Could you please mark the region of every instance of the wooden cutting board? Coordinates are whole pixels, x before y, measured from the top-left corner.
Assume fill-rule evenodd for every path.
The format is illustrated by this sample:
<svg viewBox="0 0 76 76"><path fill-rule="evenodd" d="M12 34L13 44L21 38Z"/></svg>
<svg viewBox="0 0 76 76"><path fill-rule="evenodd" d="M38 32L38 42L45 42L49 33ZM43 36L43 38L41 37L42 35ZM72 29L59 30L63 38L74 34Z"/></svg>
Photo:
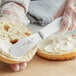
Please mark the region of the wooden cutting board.
<svg viewBox="0 0 76 76"><path fill-rule="evenodd" d="M33 58L28 64L27 68L18 72L13 72L11 68L9 67L10 66L4 63L0 62L0 76L76 76L76 58L72 60L64 61L51 61L43 59L37 56L34 56Z"/></svg>

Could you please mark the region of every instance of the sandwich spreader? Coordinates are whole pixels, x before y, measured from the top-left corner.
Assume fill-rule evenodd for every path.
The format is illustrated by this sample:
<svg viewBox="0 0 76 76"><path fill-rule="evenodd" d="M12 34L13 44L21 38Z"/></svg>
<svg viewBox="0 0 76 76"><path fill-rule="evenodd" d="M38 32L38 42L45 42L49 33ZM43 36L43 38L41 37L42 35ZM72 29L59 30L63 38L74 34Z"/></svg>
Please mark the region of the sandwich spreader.
<svg viewBox="0 0 76 76"><path fill-rule="evenodd" d="M9 51L10 53L11 54L16 57L21 57L22 56L31 50L37 43L43 39L44 39L51 35L55 33L59 30L60 26L60 23L62 19L62 17L60 17L54 20L49 24L43 28L38 31L39 32L34 33L31 35L22 39L16 43L11 47Z"/></svg>

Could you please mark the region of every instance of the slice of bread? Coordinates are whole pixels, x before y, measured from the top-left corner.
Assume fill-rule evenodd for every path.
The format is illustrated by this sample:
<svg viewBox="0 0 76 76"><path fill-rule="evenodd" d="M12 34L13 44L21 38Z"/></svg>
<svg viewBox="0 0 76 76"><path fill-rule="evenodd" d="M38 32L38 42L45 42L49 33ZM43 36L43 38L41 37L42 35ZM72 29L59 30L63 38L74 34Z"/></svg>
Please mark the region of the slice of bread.
<svg viewBox="0 0 76 76"><path fill-rule="evenodd" d="M26 61L27 63L31 58L32 60L32 58L35 54L37 50L37 49L36 45L33 49L29 50L30 51L23 56L21 57L15 57L12 55L11 55L9 51L10 47L18 41L22 39L24 37L26 37L31 34L31 32L28 28L23 25L19 24L15 24L12 22L5 21L7 22L4 21L0 21L0 61L2 61L6 63L13 64L22 62Z"/></svg>
<svg viewBox="0 0 76 76"><path fill-rule="evenodd" d="M37 46L38 47L37 54L39 56L46 59L53 60L68 60L73 58L76 57L76 37L69 35L65 35L67 36L51 36L45 39L40 42L39 43Z"/></svg>

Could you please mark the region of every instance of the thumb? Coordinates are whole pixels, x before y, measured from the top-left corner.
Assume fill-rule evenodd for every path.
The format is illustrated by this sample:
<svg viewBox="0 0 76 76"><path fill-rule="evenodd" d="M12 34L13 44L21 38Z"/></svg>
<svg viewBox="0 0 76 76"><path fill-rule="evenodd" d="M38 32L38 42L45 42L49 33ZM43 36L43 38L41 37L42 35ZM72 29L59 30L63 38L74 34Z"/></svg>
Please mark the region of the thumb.
<svg viewBox="0 0 76 76"><path fill-rule="evenodd" d="M63 6L62 5L59 11L58 11L54 17L55 20L58 16L59 17L61 16L65 13L64 12L65 7Z"/></svg>

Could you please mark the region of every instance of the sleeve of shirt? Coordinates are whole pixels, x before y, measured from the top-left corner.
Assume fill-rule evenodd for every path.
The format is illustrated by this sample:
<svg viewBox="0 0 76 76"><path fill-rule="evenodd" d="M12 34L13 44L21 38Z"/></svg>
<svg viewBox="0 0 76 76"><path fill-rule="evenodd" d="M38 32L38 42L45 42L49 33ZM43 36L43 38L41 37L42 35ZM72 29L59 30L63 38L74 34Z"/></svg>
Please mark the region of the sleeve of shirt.
<svg viewBox="0 0 76 76"><path fill-rule="evenodd" d="M12 2L10 1L18 3L22 5L26 8L26 13L28 11L28 7L29 7L30 0L2 0L2 4L4 4L6 2Z"/></svg>

